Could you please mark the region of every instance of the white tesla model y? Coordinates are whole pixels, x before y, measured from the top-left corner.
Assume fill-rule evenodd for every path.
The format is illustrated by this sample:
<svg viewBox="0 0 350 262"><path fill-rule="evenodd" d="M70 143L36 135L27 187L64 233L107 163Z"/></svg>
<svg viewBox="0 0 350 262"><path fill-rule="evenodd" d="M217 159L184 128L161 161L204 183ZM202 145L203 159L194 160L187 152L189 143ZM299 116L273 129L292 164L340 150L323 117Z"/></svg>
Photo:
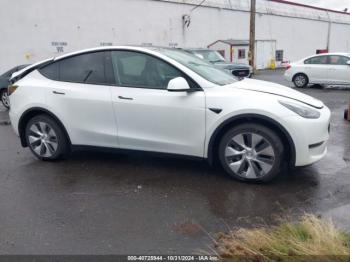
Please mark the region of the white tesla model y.
<svg viewBox="0 0 350 262"><path fill-rule="evenodd" d="M321 101L286 87L268 82L249 79L238 81L230 74L199 58L180 50L161 48L120 46L89 49L46 60L28 67L12 76L12 84L9 89L11 109L10 113L11 123L23 146L28 147L37 158L44 160L54 160L66 156L70 151L84 146L147 151L192 156L220 162L229 175L241 180L258 181L267 181L279 174L283 163L287 162L292 166L304 166L318 161L326 154L329 135L330 111Z"/></svg>

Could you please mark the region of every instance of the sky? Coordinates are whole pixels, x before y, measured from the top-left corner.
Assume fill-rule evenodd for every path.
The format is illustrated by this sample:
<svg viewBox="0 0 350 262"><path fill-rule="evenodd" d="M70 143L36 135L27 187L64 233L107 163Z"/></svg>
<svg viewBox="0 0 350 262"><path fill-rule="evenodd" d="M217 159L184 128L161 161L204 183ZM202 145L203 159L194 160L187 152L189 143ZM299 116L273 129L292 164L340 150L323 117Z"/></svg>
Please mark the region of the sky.
<svg viewBox="0 0 350 262"><path fill-rule="evenodd" d="M320 7L335 10L342 11L346 8L348 8L349 11L347 12L350 12L350 0L290 0L288 1L294 2Z"/></svg>

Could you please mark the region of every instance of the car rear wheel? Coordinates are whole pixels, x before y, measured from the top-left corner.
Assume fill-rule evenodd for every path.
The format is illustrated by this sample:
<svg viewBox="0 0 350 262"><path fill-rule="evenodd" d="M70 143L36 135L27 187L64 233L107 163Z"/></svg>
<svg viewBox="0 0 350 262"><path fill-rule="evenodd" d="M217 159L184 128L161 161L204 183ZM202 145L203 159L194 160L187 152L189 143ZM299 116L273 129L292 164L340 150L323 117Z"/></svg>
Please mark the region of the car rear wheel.
<svg viewBox="0 0 350 262"><path fill-rule="evenodd" d="M56 160L61 158L67 156L69 149L69 145L68 140L63 130L59 124L55 120L50 117L46 115L40 115L34 117L30 119L26 126L25 135L27 144L34 155L38 158L42 160Z"/></svg>
<svg viewBox="0 0 350 262"><path fill-rule="evenodd" d="M1 97L1 101L5 108L9 109L10 105L9 100L8 93L6 89L4 89L0 91L1 95L0 93Z"/></svg>
<svg viewBox="0 0 350 262"><path fill-rule="evenodd" d="M274 131L259 124L243 124L229 129L221 140L219 147L219 157L221 164L229 175L239 180L257 182L266 182L271 180L279 174L282 165L284 148L280 138Z"/></svg>
<svg viewBox="0 0 350 262"><path fill-rule="evenodd" d="M309 82L308 77L304 74L300 74L302 73L295 75L293 78L293 82L295 86L295 87L299 88L303 88L307 87L307 86Z"/></svg>

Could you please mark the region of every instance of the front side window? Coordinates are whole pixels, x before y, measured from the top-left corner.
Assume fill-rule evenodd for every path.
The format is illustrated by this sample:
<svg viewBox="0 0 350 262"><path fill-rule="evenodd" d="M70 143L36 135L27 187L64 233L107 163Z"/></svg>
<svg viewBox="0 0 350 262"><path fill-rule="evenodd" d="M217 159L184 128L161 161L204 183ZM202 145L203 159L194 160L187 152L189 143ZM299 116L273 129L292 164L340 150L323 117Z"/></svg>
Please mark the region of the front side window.
<svg viewBox="0 0 350 262"><path fill-rule="evenodd" d="M105 70L107 57L106 52L95 52L93 53L87 53L70 57L60 60L48 65L43 68L39 70L43 75L51 79L60 81L69 82L79 83L94 84L110 84L111 80L107 79Z"/></svg>
<svg viewBox="0 0 350 262"><path fill-rule="evenodd" d="M138 52L128 51L112 51L112 60L114 71L119 86L148 88L155 89L166 89L168 85L169 81L177 77L185 77L183 73L174 67L163 61L150 55Z"/></svg>
<svg viewBox="0 0 350 262"><path fill-rule="evenodd" d="M329 61L330 64L335 65L347 65L347 61L349 61L350 59L350 58L344 57L346 56L335 55L331 55Z"/></svg>
<svg viewBox="0 0 350 262"><path fill-rule="evenodd" d="M305 61L304 63L307 64L328 64L328 56L315 56L317 57L313 57L306 60Z"/></svg>

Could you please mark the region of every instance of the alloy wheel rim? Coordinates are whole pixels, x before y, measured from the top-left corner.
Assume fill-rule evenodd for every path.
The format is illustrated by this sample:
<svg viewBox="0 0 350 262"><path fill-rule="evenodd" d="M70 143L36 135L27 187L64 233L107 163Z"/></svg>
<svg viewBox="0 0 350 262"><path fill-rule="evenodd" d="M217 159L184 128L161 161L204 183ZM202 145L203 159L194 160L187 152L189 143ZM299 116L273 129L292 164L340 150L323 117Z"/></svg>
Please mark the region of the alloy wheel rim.
<svg viewBox="0 0 350 262"><path fill-rule="evenodd" d="M8 93L7 92L3 92L2 95L1 99L3 104L7 107L9 107L9 100Z"/></svg>
<svg viewBox="0 0 350 262"><path fill-rule="evenodd" d="M29 130L29 134L28 137L29 143L33 151L38 155L42 157L50 157L54 155L57 150L58 146L58 141L57 136L54 130L48 123L42 122L37 122L33 124L32 124Z"/></svg>
<svg viewBox="0 0 350 262"><path fill-rule="evenodd" d="M225 159L228 166L234 173L244 178L251 179L261 178L268 174L274 165L275 161L275 153L273 148L269 141L268 141L262 136L258 134L249 132L251 133L242 133L234 136L228 143L225 149Z"/></svg>
<svg viewBox="0 0 350 262"><path fill-rule="evenodd" d="M303 86L304 85L306 81L305 77L301 76L297 76L295 80L295 81L298 87L299 86Z"/></svg>

